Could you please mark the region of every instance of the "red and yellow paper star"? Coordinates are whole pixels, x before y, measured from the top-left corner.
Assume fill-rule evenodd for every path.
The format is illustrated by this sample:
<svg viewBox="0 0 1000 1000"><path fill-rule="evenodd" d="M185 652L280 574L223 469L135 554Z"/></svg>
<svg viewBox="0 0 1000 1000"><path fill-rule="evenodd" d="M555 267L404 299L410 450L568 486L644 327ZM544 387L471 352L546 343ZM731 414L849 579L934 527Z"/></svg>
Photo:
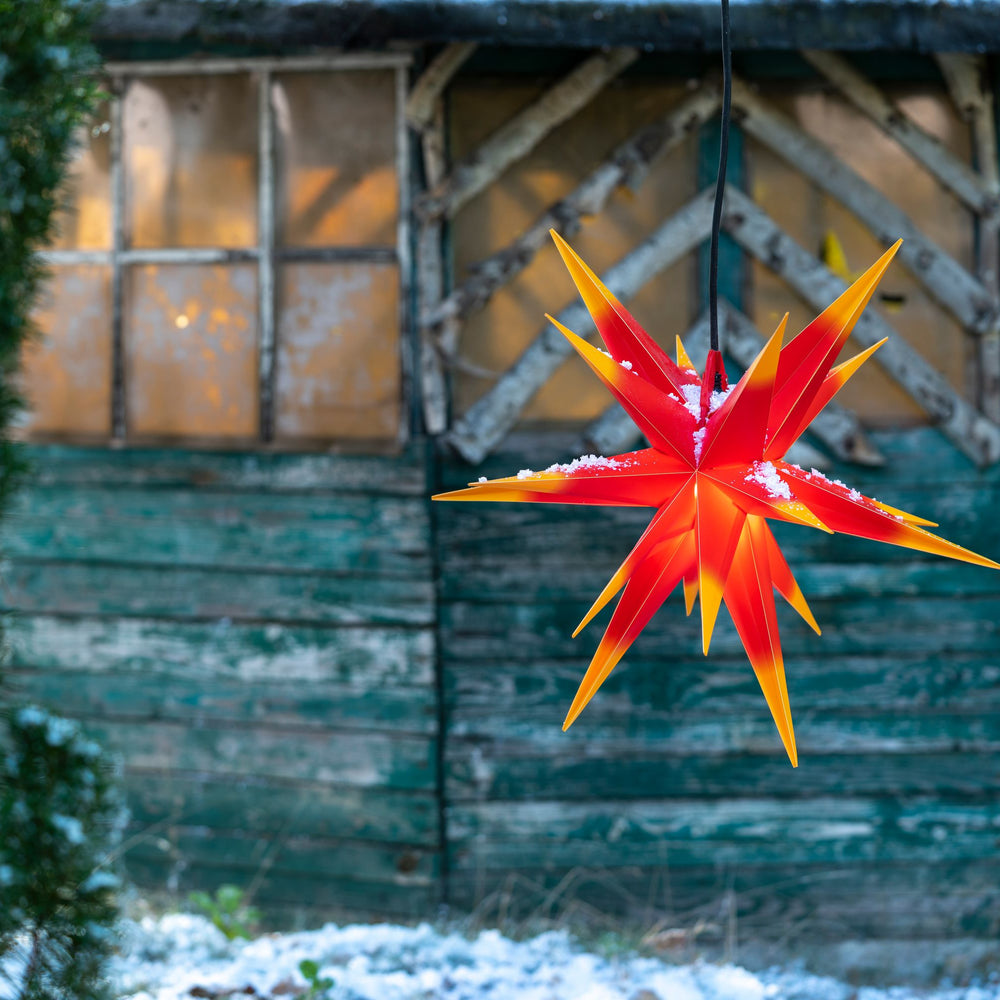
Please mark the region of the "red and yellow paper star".
<svg viewBox="0 0 1000 1000"><path fill-rule="evenodd" d="M525 501L657 508L649 525L583 619L574 636L624 587L621 597L568 712L563 729L572 724L670 593L682 583L688 615L699 596L704 651L706 655L720 605L725 601L794 767L797 755L773 594L776 589L816 632L820 630L766 522L770 518L881 541L994 568L999 564L923 530L933 523L881 503L819 473L782 461L783 455L880 343L834 368L835 360L900 244L896 244L802 332L783 346L787 315L738 383L728 387L720 352L710 351L703 376L698 375L678 338L676 364L661 349L574 252L554 231L557 246L609 352L600 351L549 317L634 420L652 447L608 458L589 456L539 472L471 484L469 488L436 496L439 500Z"/></svg>

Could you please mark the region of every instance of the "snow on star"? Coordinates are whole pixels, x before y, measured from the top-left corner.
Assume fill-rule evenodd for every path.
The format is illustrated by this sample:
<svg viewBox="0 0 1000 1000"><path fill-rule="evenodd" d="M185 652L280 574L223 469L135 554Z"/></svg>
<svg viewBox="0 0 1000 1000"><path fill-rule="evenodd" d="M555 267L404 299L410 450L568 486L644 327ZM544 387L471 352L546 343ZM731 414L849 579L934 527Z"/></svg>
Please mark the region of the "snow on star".
<svg viewBox="0 0 1000 1000"><path fill-rule="evenodd" d="M902 241L894 245L801 333L783 345L787 314L740 380L729 387L720 352L710 350L703 375L697 373L678 338L675 364L565 242L553 231L555 243L607 347L606 354L549 317L628 413L652 447L609 458L589 456L539 472L524 470L512 477L476 483L433 499L544 502L657 508L649 525L583 619L574 636L621 590L620 598L567 715L563 729L572 724L670 593L682 583L688 614L699 597L703 644L706 655L721 603L726 603L793 766L798 762L775 609L775 589L818 634L818 626L769 527L768 518L802 524L827 532L841 532L1000 569L999 564L925 531L933 523L880 503L818 473L784 462L782 457L826 404L883 342L836 366L835 360Z"/></svg>

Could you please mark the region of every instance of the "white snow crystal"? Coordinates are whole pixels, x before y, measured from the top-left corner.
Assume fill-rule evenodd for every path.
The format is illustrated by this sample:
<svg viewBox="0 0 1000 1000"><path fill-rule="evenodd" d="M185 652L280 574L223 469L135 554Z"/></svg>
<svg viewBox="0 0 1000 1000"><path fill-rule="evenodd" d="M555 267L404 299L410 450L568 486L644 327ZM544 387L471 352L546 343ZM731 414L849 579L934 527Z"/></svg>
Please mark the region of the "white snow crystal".
<svg viewBox="0 0 1000 1000"><path fill-rule="evenodd" d="M536 474L533 470L529 469L521 469L517 474L517 479L522 480L527 479L532 477Z"/></svg>
<svg viewBox="0 0 1000 1000"><path fill-rule="evenodd" d="M682 395L684 404L690 413L697 419L701 419L701 386L696 383L683 385L679 388Z"/></svg>
<svg viewBox="0 0 1000 1000"><path fill-rule="evenodd" d="M725 390L712 392L710 397L709 408L709 415L718 410L728 398L735 386L731 386Z"/></svg>
<svg viewBox="0 0 1000 1000"><path fill-rule="evenodd" d="M624 463L612 458L590 454L579 457L569 463L563 464L556 463L546 468L546 472L572 473L586 469L597 469L601 468L614 469L622 467Z"/></svg>
<svg viewBox="0 0 1000 1000"><path fill-rule="evenodd" d="M700 461L704 443L704 439L707 431L707 427L702 427L693 431L694 451L695 462Z"/></svg>
<svg viewBox="0 0 1000 1000"><path fill-rule="evenodd" d="M756 482L764 488L771 497L787 500L791 500L791 492L787 483L782 479L773 463L765 461L757 461L752 467L744 479L749 482Z"/></svg>
<svg viewBox="0 0 1000 1000"><path fill-rule="evenodd" d="M488 480L486 476L482 476L478 478L478 482L480 483L484 483L488 482Z"/></svg>
<svg viewBox="0 0 1000 1000"><path fill-rule="evenodd" d="M629 371L633 371L633 367L632 363L626 360L619 361L620 366Z"/></svg>

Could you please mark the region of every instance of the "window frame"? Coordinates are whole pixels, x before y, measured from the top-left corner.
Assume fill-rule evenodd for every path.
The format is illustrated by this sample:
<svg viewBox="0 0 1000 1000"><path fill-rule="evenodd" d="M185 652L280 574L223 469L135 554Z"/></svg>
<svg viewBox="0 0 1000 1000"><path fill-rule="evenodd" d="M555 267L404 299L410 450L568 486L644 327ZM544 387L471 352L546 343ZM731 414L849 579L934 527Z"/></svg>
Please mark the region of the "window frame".
<svg viewBox="0 0 1000 1000"><path fill-rule="evenodd" d="M109 443L116 445L146 443L129 437L126 404L127 383L123 301L126 267L145 264L257 264L258 427L254 447L274 445L277 334L277 267L283 262L314 262L393 263L398 269L398 342L400 373L400 417L395 444L401 447L410 437L411 352L410 293L411 288L409 146L405 109L411 55L404 52L381 53L334 53L300 57L209 58L105 63L101 74L109 83L111 248L106 250L49 249L39 252L46 267L89 264L109 267L111 278L111 406ZM125 245L126 194L123 157L123 99L132 79L249 73L257 79L257 242L253 248L189 247L129 248ZM393 70L395 87L394 139L398 202L395 246L319 246L278 248L276 237L276 146L271 83L274 75L298 72L334 73L351 70ZM310 450L354 442L333 437L312 439L302 447ZM280 441L279 449L295 449L294 442ZM246 446L234 440L233 447Z"/></svg>

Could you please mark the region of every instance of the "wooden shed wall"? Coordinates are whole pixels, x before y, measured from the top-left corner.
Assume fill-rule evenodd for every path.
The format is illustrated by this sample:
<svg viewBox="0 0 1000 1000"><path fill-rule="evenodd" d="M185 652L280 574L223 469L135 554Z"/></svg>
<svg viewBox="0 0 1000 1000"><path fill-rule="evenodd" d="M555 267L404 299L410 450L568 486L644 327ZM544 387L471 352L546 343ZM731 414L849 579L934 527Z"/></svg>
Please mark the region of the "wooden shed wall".
<svg viewBox="0 0 1000 1000"><path fill-rule="evenodd" d="M1000 926L1000 714L1000 574L889 547L784 525L779 537L824 633L818 638L787 608L780 621L801 766L791 769L735 631L723 612L707 659L701 655L700 625L676 596L660 611L568 734L560 724L604 626L596 623L572 641L572 630L648 521L649 511L522 504L458 504L436 512L441 577L439 638L447 723L444 776L450 900L495 916L508 912L560 914L585 904L650 920L668 915L679 927L737 919L741 938L943 937L996 934ZM1000 552L1000 527L994 509L1000 472L979 472L932 430L877 437L889 460L887 471L833 470L854 487L940 522L945 536L990 554ZM566 440L522 440L478 470L492 477L566 456ZM468 479L466 469L446 462L440 474L448 487Z"/></svg>
<svg viewBox="0 0 1000 1000"><path fill-rule="evenodd" d="M421 448L395 458L212 454L35 446L30 451L36 474L3 527L3 603L9 652L6 684L83 722L122 759L132 821L125 859L130 875L146 887L175 890L232 882L254 890L270 916L301 909L408 917L427 914L438 894L437 710L435 696L435 605L425 469Z"/></svg>
<svg viewBox="0 0 1000 1000"><path fill-rule="evenodd" d="M1000 576L981 569L790 526L782 540L825 634L817 639L789 612L781 622L802 765L790 769L733 629L721 619L709 659L700 656L697 624L673 601L663 609L568 735L559 726L596 641L597 624L574 641L570 631L643 527L648 511L518 505L427 505L430 491L468 480L468 466L432 456L419 442L400 458L208 454L34 446L36 475L4 529L3 607L8 610L9 684L80 719L122 756L133 823L125 864L141 886L173 890L231 882L250 887L272 919L304 914L430 917L440 899L493 920L512 913L603 912L697 924L738 920L741 938L992 937L1000 930L1000 639ZM834 470L859 488L941 522L942 534L989 554L1000 552L1000 524L993 513L1000 471L978 472L933 430L877 435L887 471ZM568 436L517 437L475 473L492 475L569 456Z"/></svg>

